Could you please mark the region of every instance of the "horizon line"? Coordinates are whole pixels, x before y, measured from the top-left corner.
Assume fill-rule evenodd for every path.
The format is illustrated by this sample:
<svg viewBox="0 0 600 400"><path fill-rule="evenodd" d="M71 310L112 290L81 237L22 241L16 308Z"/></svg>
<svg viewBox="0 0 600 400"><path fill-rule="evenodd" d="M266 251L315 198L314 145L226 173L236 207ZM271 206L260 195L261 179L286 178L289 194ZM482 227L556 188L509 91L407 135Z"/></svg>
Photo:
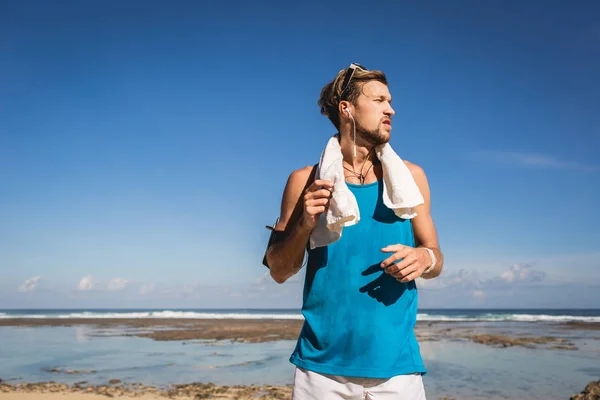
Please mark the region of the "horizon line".
<svg viewBox="0 0 600 400"><path fill-rule="evenodd" d="M249 311L263 310L278 311L276 310L287 311L302 311L302 308L270 308L266 307L258 308L236 308L232 307L224 308L200 308L178 307L144 307L133 308L119 307L107 308L95 307L83 308L79 307L71 308L53 307L31 308L19 307L17 308L0 308L0 311L40 310L82 310L86 311L95 310L176 310L187 310L191 311L204 310L230 311L237 310L251 310ZM600 308L589 307L567 308L562 307L558 308L554 307L520 307L516 308L482 307L429 307L425 308L418 308L418 310L600 310Z"/></svg>

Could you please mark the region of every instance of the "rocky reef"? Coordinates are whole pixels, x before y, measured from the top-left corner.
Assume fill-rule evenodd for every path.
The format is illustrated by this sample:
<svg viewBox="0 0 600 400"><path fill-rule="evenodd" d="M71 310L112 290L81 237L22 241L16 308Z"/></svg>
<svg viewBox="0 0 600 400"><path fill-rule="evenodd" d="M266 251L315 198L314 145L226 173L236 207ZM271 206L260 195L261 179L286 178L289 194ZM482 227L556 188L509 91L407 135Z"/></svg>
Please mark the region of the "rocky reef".
<svg viewBox="0 0 600 400"><path fill-rule="evenodd" d="M192 399L196 400L205 399L235 399L286 400L291 397L291 385L285 386L259 385L237 386L221 386L210 383L196 383L172 385L162 388L137 384L125 384L117 379L112 379L106 385L88 386L85 381L69 385L62 383L50 382L9 384L0 382L0 398L2 393L20 392L27 393L89 393L111 397L141 397L145 395L151 395L174 399Z"/></svg>
<svg viewBox="0 0 600 400"><path fill-rule="evenodd" d="M569 400L600 400L600 380L596 380L598 381L593 381L589 383L581 393L571 396Z"/></svg>

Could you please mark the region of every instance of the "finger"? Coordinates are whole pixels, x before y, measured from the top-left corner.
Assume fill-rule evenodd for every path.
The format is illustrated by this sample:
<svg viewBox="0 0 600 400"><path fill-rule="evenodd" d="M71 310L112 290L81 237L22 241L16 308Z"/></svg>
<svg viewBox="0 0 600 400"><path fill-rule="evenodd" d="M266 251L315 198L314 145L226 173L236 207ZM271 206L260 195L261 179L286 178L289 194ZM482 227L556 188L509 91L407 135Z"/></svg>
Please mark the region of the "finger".
<svg viewBox="0 0 600 400"><path fill-rule="evenodd" d="M381 268L386 268L396 261L405 257L410 254L410 249L411 248L402 246L402 248L386 259L381 263Z"/></svg>
<svg viewBox="0 0 600 400"><path fill-rule="evenodd" d="M405 246L398 244L394 244L396 245L389 245L381 249L382 252L396 252L403 248Z"/></svg>
<svg viewBox="0 0 600 400"><path fill-rule="evenodd" d="M308 187L307 192L311 192L317 190L322 187L326 189L333 189L333 182L328 180L316 180Z"/></svg>
<svg viewBox="0 0 600 400"><path fill-rule="evenodd" d="M325 189L322 189L316 192L310 192L305 194L304 197L304 202L306 203L314 199L317 199L324 198L328 200L331 196L331 192Z"/></svg>
<svg viewBox="0 0 600 400"><path fill-rule="evenodd" d="M390 275L398 279L403 278L418 270L418 267L416 263L415 264L411 264L409 265L405 268L401 270L391 273Z"/></svg>
<svg viewBox="0 0 600 400"><path fill-rule="evenodd" d="M401 269L396 266L400 263L397 263L393 265L386 269L386 272L390 274L395 277L402 277L407 275L412 271L417 269L417 265L412 262L407 265L404 265L402 269Z"/></svg>
<svg viewBox="0 0 600 400"><path fill-rule="evenodd" d="M403 259L399 262L395 264L395 267L397 271L401 271L416 262L417 260L416 256L414 254L410 254Z"/></svg>
<svg viewBox="0 0 600 400"><path fill-rule="evenodd" d="M326 211L327 208L324 206L317 206L308 208L307 209L306 211L308 215L315 216L322 213Z"/></svg>
<svg viewBox="0 0 600 400"><path fill-rule="evenodd" d="M329 198L332 196L332 192L330 190L324 189L319 189L319 190L312 192L307 193L304 197L311 198Z"/></svg>
<svg viewBox="0 0 600 400"><path fill-rule="evenodd" d="M395 253L393 254L387 258L380 264L381 268L386 269L391 266L398 260L402 257L398 254L400 253Z"/></svg>
<svg viewBox="0 0 600 400"><path fill-rule="evenodd" d="M412 281L420 276L419 272L418 271L414 271L416 272L413 272L407 276L398 280L398 281L402 283L406 283Z"/></svg>
<svg viewBox="0 0 600 400"><path fill-rule="evenodd" d="M330 200L327 198L320 198L316 199L310 199L306 201L306 205L307 207L322 206L326 206L329 204Z"/></svg>

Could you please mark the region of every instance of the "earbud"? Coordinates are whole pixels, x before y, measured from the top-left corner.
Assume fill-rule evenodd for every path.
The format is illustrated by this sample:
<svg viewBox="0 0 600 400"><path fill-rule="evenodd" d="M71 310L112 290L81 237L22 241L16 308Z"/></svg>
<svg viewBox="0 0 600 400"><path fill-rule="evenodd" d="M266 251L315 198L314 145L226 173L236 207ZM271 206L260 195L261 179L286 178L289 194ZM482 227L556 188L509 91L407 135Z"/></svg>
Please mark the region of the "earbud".
<svg viewBox="0 0 600 400"><path fill-rule="evenodd" d="M349 109L346 108L345 110L349 117L353 119L353 117L349 110Z"/></svg>

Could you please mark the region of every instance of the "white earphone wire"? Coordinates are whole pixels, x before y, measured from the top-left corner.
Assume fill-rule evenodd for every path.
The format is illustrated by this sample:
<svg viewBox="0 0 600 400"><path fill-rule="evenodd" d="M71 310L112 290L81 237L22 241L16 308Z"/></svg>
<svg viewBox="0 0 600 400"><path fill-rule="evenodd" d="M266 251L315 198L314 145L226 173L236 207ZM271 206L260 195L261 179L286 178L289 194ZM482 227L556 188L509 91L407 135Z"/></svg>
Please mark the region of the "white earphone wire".
<svg viewBox="0 0 600 400"><path fill-rule="evenodd" d="M352 115L348 109L346 109L346 111L352 120L353 122L353 157L356 158L356 124L354 119Z"/></svg>

